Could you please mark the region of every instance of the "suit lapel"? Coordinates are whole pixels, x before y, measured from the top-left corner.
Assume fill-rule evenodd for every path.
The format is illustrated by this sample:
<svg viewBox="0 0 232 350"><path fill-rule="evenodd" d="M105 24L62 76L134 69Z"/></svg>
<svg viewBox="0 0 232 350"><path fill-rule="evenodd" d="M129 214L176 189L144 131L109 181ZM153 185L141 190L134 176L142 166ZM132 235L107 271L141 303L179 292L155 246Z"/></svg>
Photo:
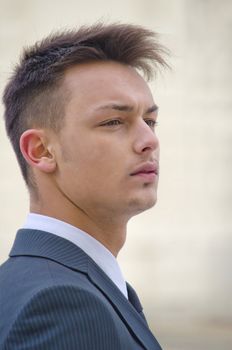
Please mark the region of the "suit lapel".
<svg viewBox="0 0 232 350"><path fill-rule="evenodd" d="M87 274L92 282L105 296L126 324L129 329L144 347L148 350L157 350L161 349L158 343L149 329L146 322L142 316L130 303L124 296L117 287L90 257L77 246L65 239L50 233L36 230L22 229L18 231L10 256L26 255L42 257L59 262L69 268L74 269Z"/></svg>
<svg viewBox="0 0 232 350"><path fill-rule="evenodd" d="M145 320L130 303L119 290L114 284L97 265L91 262L89 265L88 273L91 280L102 292L121 316L129 329L133 332L134 336L142 343L145 349L152 350L156 350L161 349L160 346L149 329Z"/></svg>
<svg viewBox="0 0 232 350"><path fill-rule="evenodd" d="M48 232L37 230L24 229L20 229L17 233L14 244L10 253L11 257L23 255L32 256L43 257L58 262L63 265L72 269L75 269L81 272L87 273L88 265L88 261L89 257L78 247L69 241L65 239Z"/></svg>

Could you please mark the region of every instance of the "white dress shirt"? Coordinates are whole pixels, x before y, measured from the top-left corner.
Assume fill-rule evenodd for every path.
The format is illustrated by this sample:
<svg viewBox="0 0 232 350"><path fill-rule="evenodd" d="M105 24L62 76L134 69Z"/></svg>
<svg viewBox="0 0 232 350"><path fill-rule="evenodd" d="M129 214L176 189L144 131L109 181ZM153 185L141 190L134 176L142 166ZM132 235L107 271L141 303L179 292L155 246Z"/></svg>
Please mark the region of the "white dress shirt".
<svg viewBox="0 0 232 350"><path fill-rule="evenodd" d="M51 217L46 216L33 213L29 213L26 220L25 224L23 226L24 229L34 229L48 232L69 240L80 248L89 256L94 260L96 264L100 267L119 289L123 293L126 298L128 298L126 283L124 279L120 268L118 263L116 259L110 251L103 245L97 240L87 233L67 223Z"/></svg>

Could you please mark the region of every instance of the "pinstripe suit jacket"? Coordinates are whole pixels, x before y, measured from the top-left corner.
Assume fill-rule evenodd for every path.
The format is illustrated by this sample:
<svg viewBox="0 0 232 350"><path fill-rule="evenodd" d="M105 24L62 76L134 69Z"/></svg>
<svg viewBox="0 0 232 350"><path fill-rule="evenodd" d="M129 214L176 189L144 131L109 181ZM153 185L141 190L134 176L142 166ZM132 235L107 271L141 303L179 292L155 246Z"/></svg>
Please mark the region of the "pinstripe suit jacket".
<svg viewBox="0 0 232 350"><path fill-rule="evenodd" d="M79 248L67 240L46 232L34 230L23 229L18 231L15 242L10 254L10 258L0 267L0 350L24 350L28 349L39 350L135 350L143 349L152 350L161 350L160 346L150 331L144 317L138 299L136 308L129 302L109 278L95 263L92 259ZM129 298L133 293L133 289L128 285Z"/></svg>

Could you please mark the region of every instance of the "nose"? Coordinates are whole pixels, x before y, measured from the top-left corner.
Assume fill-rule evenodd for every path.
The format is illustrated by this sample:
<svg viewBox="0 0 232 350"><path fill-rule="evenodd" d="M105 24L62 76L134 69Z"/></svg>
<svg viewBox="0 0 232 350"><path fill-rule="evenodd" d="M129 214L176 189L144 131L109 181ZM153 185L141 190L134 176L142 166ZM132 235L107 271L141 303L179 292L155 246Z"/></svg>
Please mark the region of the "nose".
<svg viewBox="0 0 232 350"><path fill-rule="evenodd" d="M136 128L134 141L133 145L134 151L138 154L151 153L155 150L159 148L159 141L157 136L154 130L143 120L141 120L138 124Z"/></svg>

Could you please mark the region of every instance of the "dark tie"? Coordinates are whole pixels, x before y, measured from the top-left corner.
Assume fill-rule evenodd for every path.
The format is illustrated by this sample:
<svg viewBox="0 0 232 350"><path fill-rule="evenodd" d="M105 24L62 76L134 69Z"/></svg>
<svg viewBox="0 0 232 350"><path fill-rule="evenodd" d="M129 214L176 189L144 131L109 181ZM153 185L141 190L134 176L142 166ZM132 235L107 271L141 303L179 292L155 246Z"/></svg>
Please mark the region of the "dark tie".
<svg viewBox="0 0 232 350"><path fill-rule="evenodd" d="M138 296L135 291L129 283L126 283L127 285L128 299L129 301L136 310L143 318L146 322L147 324L147 322L144 315L142 311L143 309L142 305L141 304Z"/></svg>

